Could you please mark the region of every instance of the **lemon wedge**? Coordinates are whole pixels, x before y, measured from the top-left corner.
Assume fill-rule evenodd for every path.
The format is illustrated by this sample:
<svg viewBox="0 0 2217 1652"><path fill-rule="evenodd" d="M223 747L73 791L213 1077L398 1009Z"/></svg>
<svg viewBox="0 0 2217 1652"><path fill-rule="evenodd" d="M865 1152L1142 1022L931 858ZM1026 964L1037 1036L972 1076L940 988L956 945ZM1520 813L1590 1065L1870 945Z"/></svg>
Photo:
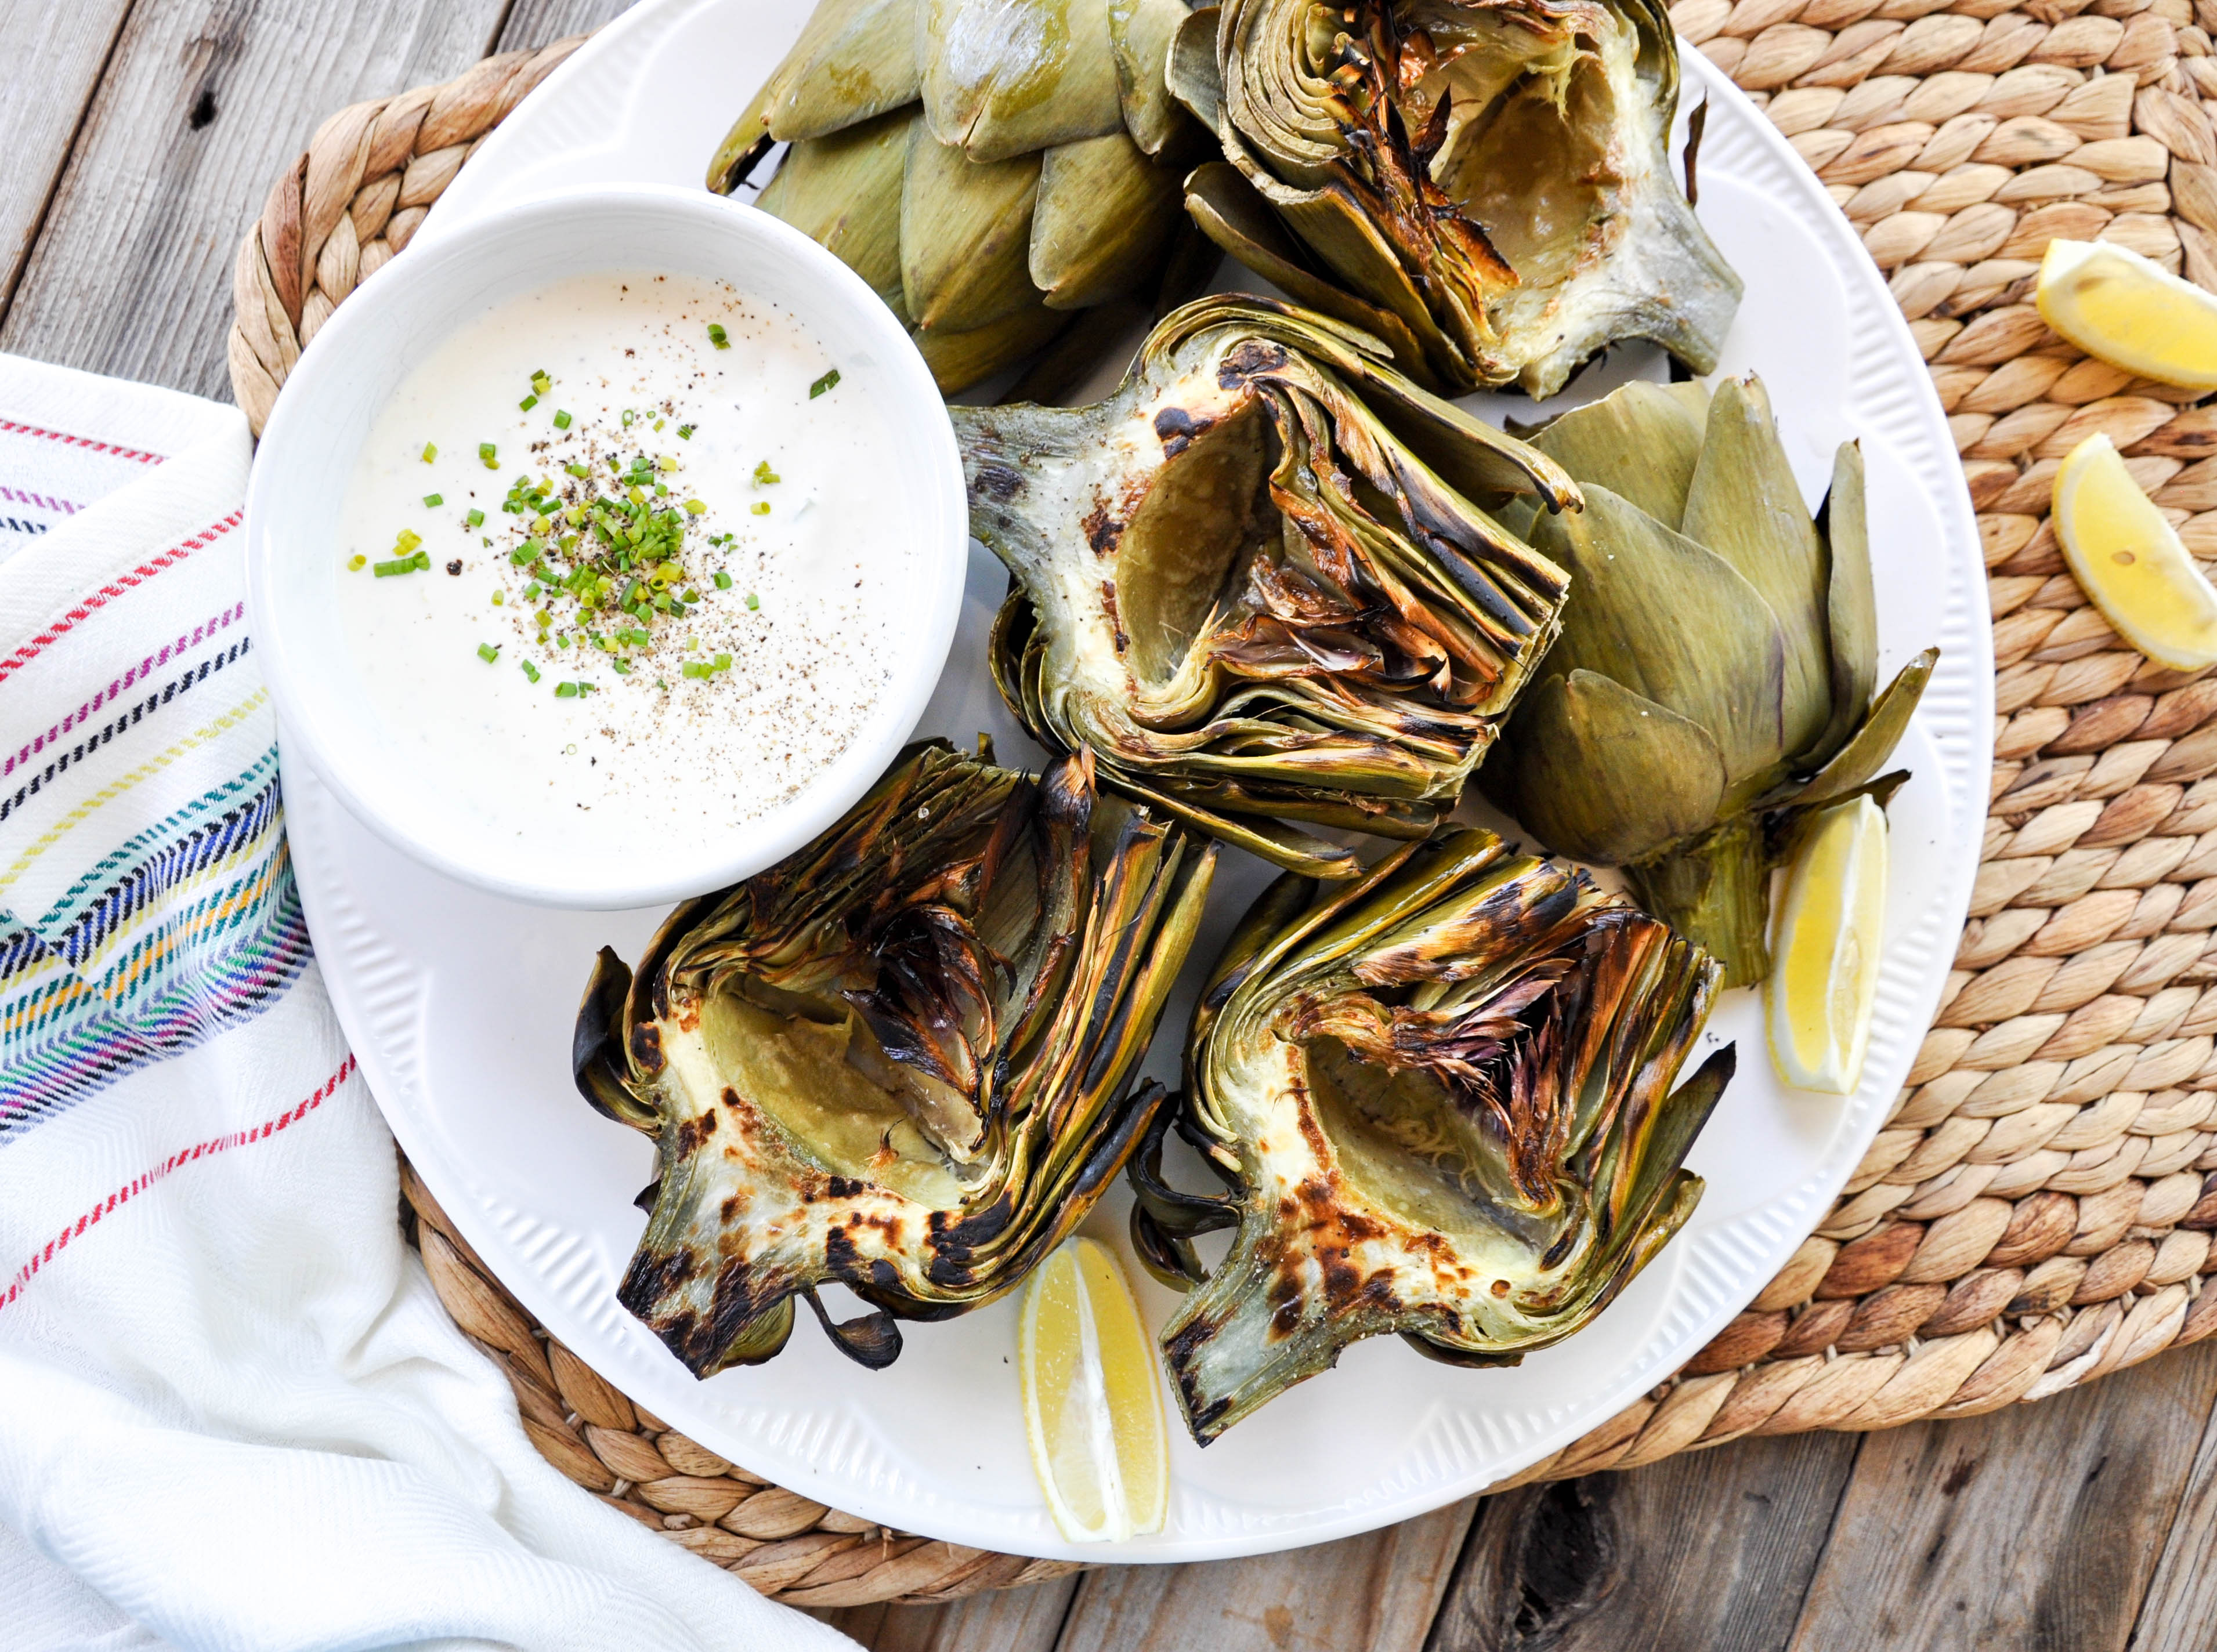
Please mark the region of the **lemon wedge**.
<svg viewBox="0 0 2217 1652"><path fill-rule="evenodd" d="M2217 388L2217 296L2167 271L2144 256L2112 243L2050 240L2037 280L2035 301L2047 325L2084 351L2117 367L2172 385L2203 390Z"/></svg>
<svg viewBox="0 0 2217 1652"><path fill-rule="evenodd" d="M2068 564L2081 587L2115 630L2148 658L2176 669L2197 669L2217 662L2217 595L2165 516L2136 483L2107 435L2097 435L2080 442L2065 459L2054 480L2052 518Z"/></svg>
<svg viewBox="0 0 2217 1652"><path fill-rule="evenodd" d="M1833 1094L1851 1094L1859 1084L1874 1005L1888 870L1888 838L1885 812L1866 794L1826 809L1814 817L1791 871L1774 946L1774 966L1766 983L1769 1039L1774 1062L1782 1079L1794 1087Z"/></svg>
<svg viewBox="0 0 2217 1652"><path fill-rule="evenodd" d="M1169 1474L1167 1442L1152 1345L1114 1254L1096 1241L1078 1237L1061 1246L1039 1268L1026 1287L1019 1324L1020 1379L1033 1464L1058 1527L1072 1542L1114 1541L1161 1529L1166 1511Z"/></svg>

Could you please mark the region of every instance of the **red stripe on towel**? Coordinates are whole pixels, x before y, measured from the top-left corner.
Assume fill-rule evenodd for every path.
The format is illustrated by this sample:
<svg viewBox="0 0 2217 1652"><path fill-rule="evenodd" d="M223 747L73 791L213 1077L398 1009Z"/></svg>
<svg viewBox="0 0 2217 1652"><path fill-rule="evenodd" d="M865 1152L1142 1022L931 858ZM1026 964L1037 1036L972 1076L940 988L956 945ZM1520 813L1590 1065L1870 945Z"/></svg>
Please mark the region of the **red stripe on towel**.
<svg viewBox="0 0 2217 1652"><path fill-rule="evenodd" d="M22 1267L0 1298L0 1311L10 1305L39 1272L72 1242L133 1198L154 1187L174 1171L197 1160L267 1138L300 1120L326 1100L355 1070L355 1058L349 1053L330 1079L309 1097L270 1120L183 1149L116 1191L65 1229Z"/></svg>
<svg viewBox="0 0 2217 1652"><path fill-rule="evenodd" d="M0 418L0 432L35 436L94 452L148 464L162 464L165 456L99 441L92 439Z"/></svg>
<svg viewBox="0 0 2217 1652"><path fill-rule="evenodd" d="M199 533L164 551L83 599L62 617L0 662L0 684L96 610L128 590L226 534L243 520L243 511L237 511Z"/></svg>

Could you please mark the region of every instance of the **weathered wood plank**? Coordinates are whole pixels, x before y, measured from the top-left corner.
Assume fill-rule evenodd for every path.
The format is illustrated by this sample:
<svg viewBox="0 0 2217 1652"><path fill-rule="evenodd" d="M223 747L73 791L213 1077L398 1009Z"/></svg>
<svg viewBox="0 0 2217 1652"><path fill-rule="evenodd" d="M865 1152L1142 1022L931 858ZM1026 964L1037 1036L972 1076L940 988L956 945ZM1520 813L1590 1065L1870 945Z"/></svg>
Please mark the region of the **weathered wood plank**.
<svg viewBox="0 0 2217 1652"><path fill-rule="evenodd" d="M1176 1567L1131 1567L1087 1574L1081 1583L1057 1652L1415 1652L1422 1646L1477 1504L1470 1500L1385 1531L1317 1547L1236 1561Z"/></svg>
<svg viewBox="0 0 2217 1652"><path fill-rule="evenodd" d="M1738 1442L1633 1470L1519 1489L1486 1501L1429 1640L1428 1652L1773 1652L1788 1638L1859 1447L1855 1436L1819 1434Z"/></svg>
<svg viewBox="0 0 2217 1652"><path fill-rule="evenodd" d="M2134 1652L2203 1652L2217 1637L2217 1414L2204 1423L2183 1495L2171 1525L2130 1643ZM2205 1347L2164 1358L2217 1360L2217 1351Z"/></svg>
<svg viewBox="0 0 2217 1652"><path fill-rule="evenodd" d="M1791 1645L1800 1652L1868 1645L1896 1650L1989 1646L2060 1652L2098 1652L2125 1647L2195 1462L2217 1391L2217 1351L2204 1347L2166 1356L2089 1387L1985 1417L1949 1423L1921 1423L1869 1437L1862 1451ZM2207 1620L2180 1645L2209 1645Z"/></svg>
<svg viewBox="0 0 2217 1652"><path fill-rule="evenodd" d="M942 1606L875 1606L832 1611L819 1615L871 1652L1053 1652L1080 1581L1075 1575L1026 1587L977 1595Z"/></svg>
<svg viewBox="0 0 2217 1652"><path fill-rule="evenodd" d="M0 171L0 317L15 291L34 236L132 0L77 0L65 5L15 0L0 7L0 65L4 65L5 91L0 91L0 154L9 158Z"/></svg>
<svg viewBox="0 0 2217 1652"><path fill-rule="evenodd" d="M339 0L139 0L125 23L0 331L0 349L226 398L225 348L235 247L278 176L325 117L351 101L456 75L485 51L503 15L502 0L392 0L366 7Z"/></svg>
<svg viewBox="0 0 2217 1652"><path fill-rule="evenodd" d="M493 49L500 51L534 48L572 34L592 32L629 9L633 0L514 0Z"/></svg>

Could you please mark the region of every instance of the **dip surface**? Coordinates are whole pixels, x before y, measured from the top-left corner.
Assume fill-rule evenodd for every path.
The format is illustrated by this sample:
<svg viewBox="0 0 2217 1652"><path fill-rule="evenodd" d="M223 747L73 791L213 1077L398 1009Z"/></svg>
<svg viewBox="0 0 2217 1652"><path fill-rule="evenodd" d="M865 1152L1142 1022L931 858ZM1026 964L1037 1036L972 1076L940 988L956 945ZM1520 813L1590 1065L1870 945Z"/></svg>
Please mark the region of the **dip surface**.
<svg viewBox="0 0 2217 1652"><path fill-rule="evenodd" d="M371 427L345 499L337 589L346 638L374 706L429 776L504 836L597 853L701 846L787 802L855 742L886 687L901 608L917 585L916 550L903 533L890 435L872 401L868 374L837 362L788 311L709 279L637 274L572 277L501 303L445 340L411 371Z"/></svg>

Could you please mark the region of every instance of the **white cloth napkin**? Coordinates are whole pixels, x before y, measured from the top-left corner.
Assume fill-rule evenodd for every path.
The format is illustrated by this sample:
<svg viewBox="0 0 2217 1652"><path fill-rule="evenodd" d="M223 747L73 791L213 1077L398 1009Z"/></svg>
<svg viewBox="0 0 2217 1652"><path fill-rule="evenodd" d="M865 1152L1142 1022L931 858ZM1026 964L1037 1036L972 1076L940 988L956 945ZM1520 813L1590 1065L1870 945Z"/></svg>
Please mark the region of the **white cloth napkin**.
<svg viewBox="0 0 2217 1652"><path fill-rule="evenodd" d="M398 1232L394 1149L332 1017L307 941L282 835L272 717L244 614L240 511L252 445L233 408L0 356L0 1645L13 1652L64 1647L818 1649L852 1643L597 1503L540 1459L520 1428L508 1384L453 1328Z"/></svg>

